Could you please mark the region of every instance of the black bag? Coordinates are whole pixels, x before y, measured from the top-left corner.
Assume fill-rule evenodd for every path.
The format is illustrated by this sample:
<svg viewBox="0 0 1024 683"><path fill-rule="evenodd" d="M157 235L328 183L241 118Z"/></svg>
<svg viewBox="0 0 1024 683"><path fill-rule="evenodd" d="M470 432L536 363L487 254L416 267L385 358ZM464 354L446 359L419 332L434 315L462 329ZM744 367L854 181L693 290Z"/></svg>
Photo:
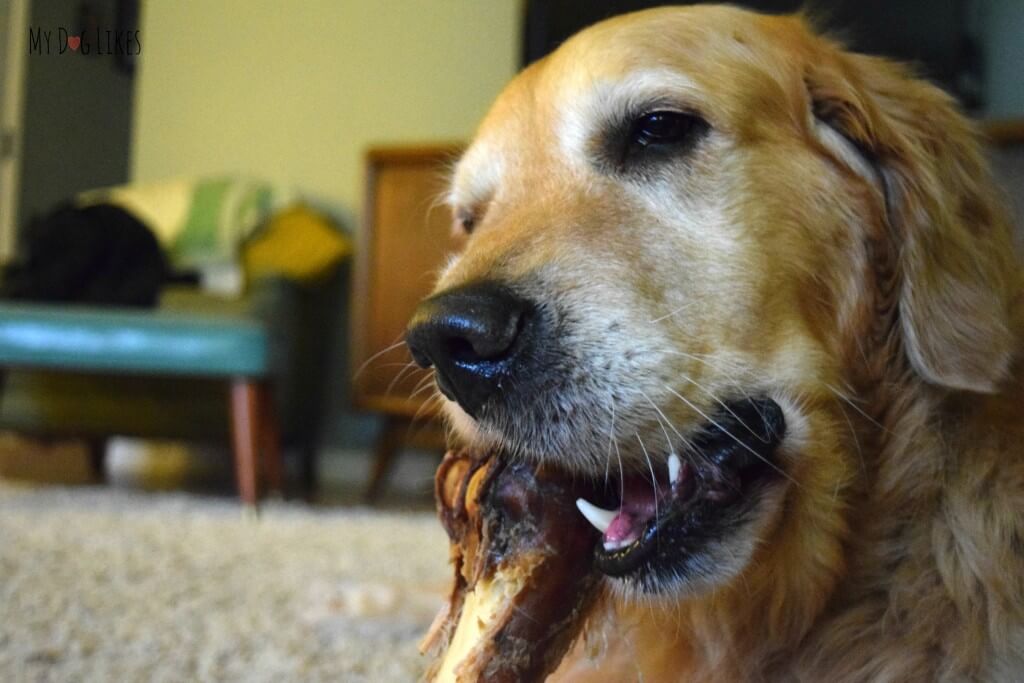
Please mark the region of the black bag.
<svg viewBox="0 0 1024 683"><path fill-rule="evenodd" d="M168 277L168 267L163 251L151 230L134 216L120 207L108 204L80 207L64 204L43 217L33 220L21 236L22 257L5 272L3 288L5 298L25 301L151 307L157 303L161 288Z"/></svg>

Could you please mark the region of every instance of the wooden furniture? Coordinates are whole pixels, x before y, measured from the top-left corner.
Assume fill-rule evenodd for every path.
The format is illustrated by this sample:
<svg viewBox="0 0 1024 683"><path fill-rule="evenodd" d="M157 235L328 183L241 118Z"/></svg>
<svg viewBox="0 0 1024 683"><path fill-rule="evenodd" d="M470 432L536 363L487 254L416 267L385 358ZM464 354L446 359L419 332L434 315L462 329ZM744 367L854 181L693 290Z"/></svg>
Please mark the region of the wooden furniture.
<svg viewBox="0 0 1024 683"><path fill-rule="evenodd" d="M462 149L457 144L424 147L394 147L370 149L366 157L366 189L363 226L355 265L352 355L354 405L360 409L383 413L387 420L376 444L374 465L366 493L371 500L379 494L397 452L405 445L442 449L444 436L436 418L432 373L415 367L403 341L406 325L420 300L431 292L438 271L454 248L450 215L442 200L450 167Z"/></svg>
<svg viewBox="0 0 1024 683"><path fill-rule="evenodd" d="M279 493L283 491L283 472L276 415L268 382L245 376L233 378L230 388L230 411L237 484L241 498L247 505L256 506L260 495L260 481L265 482L267 489Z"/></svg>
<svg viewBox="0 0 1024 683"><path fill-rule="evenodd" d="M982 130L994 146L999 147L1024 144L1024 119L1008 119L1004 120L993 120L982 123Z"/></svg>

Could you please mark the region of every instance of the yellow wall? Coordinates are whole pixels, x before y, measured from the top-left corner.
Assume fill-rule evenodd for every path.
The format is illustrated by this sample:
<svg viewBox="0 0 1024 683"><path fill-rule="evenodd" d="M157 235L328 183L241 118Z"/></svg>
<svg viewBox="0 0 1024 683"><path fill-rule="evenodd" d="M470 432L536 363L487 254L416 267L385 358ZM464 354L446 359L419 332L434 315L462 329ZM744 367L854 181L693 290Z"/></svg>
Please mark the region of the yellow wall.
<svg viewBox="0 0 1024 683"><path fill-rule="evenodd" d="M151 181L173 176L234 172L288 184L347 211L360 211L364 152L371 144L466 140L496 94L518 68L521 9L518 0L144 0L141 31L142 55L138 73L132 156L133 181Z"/></svg>

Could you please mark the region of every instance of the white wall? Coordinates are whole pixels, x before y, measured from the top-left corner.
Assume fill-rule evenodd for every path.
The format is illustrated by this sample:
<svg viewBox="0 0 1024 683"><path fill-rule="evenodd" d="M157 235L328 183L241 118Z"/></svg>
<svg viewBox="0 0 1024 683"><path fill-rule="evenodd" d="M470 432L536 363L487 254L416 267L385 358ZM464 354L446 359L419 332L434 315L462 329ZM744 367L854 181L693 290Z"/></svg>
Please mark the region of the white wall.
<svg viewBox="0 0 1024 683"><path fill-rule="evenodd" d="M514 75L518 63L521 7L518 0L144 0L132 157L133 181L149 181L180 175L238 172L294 186L347 211L358 213L362 199L363 152L370 144L466 140L503 84Z"/></svg>
<svg viewBox="0 0 1024 683"><path fill-rule="evenodd" d="M467 140L498 92L518 68L522 8L518 0L143 0L132 156L132 180L143 182L177 176L235 172L297 187L347 217L350 229L361 212L364 151L369 145ZM344 343L338 343L337 358L331 360L327 440L350 447L369 444L374 422L344 413L346 367Z"/></svg>

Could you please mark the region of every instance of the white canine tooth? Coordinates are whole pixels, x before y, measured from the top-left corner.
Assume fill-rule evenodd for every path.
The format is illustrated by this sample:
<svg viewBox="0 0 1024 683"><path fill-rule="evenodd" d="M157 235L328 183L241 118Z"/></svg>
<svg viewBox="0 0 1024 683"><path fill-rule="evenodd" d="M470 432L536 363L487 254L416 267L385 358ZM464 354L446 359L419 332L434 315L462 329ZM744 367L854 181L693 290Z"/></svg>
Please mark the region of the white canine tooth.
<svg viewBox="0 0 1024 683"><path fill-rule="evenodd" d="M675 484L679 478L682 468L681 458L675 453L671 453L668 459L669 479L671 484Z"/></svg>
<svg viewBox="0 0 1024 683"><path fill-rule="evenodd" d="M599 531L603 534L607 531L613 519L617 516L618 512L614 511L606 510L596 506L583 498L579 498L576 502L576 506L584 517Z"/></svg>
<svg viewBox="0 0 1024 683"><path fill-rule="evenodd" d="M603 541L603 548L607 551L614 551L628 546L635 542L639 537L638 535L631 533L628 537L614 541L608 540Z"/></svg>

